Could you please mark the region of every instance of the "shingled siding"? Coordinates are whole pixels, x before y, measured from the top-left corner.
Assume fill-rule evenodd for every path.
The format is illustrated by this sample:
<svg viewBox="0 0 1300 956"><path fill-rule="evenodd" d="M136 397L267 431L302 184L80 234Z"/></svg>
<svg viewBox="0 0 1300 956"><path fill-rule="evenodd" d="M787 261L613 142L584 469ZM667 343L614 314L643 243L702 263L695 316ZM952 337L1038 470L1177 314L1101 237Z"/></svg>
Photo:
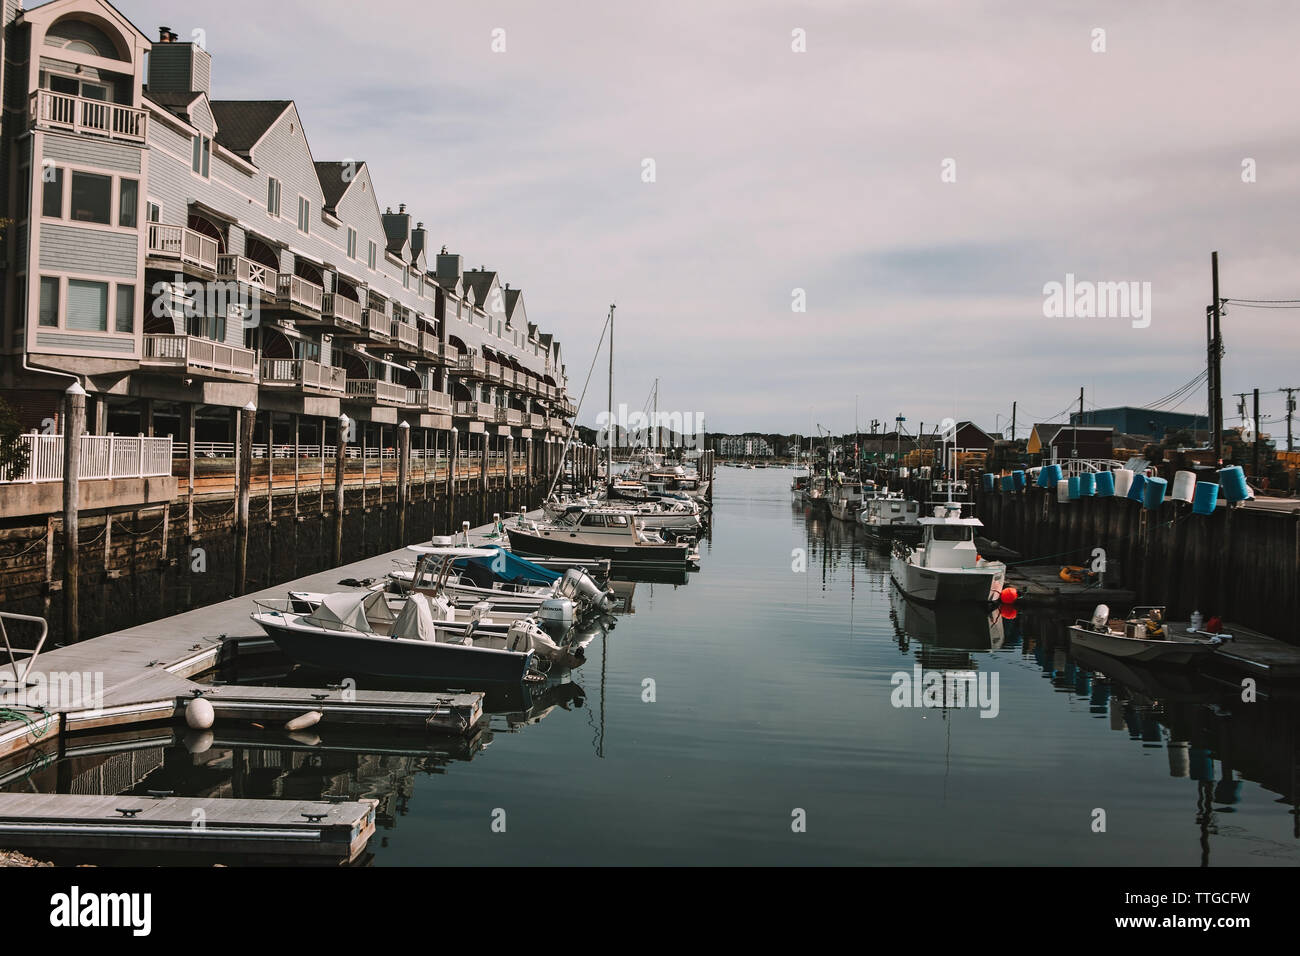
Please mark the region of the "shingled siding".
<svg viewBox="0 0 1300 956"><path fill-rule="evenodd" d="M53 160L57 165L68 164L93 167L129 174L139 174L142 167L142 150L137 147L108 143L84 136L79 137L50 132L45 132L43 154L45 159Z"/></svg>
<svg viewBox="0 0 1300 956"><path fill-rule="evenodd" d="M107 276L135 282L139 255L138 233L118 233L45 221L41 226L39 266L43 272L60 271L82 274Z"/></svg>

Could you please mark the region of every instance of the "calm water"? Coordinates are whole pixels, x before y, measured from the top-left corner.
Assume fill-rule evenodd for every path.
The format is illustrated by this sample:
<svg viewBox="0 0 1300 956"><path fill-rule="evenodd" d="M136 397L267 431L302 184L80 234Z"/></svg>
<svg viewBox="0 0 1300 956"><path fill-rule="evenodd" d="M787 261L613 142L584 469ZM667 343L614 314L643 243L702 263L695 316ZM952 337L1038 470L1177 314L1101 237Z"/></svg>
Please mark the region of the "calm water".
<svg viewBox="0 0 1300 956"><path fill-rule="evenodd" d="M1225 688L1203 679L1131 670L1106 680L1067 655L1061 622L1024 615L1013 621L919 613L891 593L886 561L852 526L809 518L789 501L790 470L719 470L711 538L702 544L702 569L684 586L637 583L630 612L588 649L589 661L525 714L521 702L496 701L490 730L473 743L440 745L370 734L294 742L281 734L218 734L215 748L195 757L175 743L142 740L129 755L67 759L4 785L72 790L174 787L178 792L311 799L328 792L381 797L380 829L369 849L373 865L522 864L1130 864L1159 865L1294 864L1300 861L1294 801L1297 715L1294 704L1239 704ZM997 716L985 719L976 707L893 707L893 676L916 668L997 675ZM796 810L806 815L806 832L792 831ZM797 548L805 553L807 571L793 571ZM1097 810L1105 812L1105 832L1092 832Z"/></svg>

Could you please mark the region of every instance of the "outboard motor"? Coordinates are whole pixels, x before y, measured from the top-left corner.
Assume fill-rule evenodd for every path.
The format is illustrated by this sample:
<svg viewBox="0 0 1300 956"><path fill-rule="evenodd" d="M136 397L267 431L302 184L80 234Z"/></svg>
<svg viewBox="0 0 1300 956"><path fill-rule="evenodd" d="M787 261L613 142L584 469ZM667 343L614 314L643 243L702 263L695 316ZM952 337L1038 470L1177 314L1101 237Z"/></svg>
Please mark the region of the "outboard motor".
<svg viewBox="0 0 1300 956"><path fill-rule="evenodd" d="M574 623L574 602L565 597L547 599L542 602L537 612L537 618L542 627L554 638L558 641L571 629Z"/></svg>
<svg viewBox="0 0 1300 956"><path fill-rule="evenodd" d="M612 592L603 591L581 568L569 568L564 574L559 590L560 595L583 607L590 606L604 611L612 597Z"/></svg>
<svg viewBox="0 0 1300 956"><path fill-rule="evenodd" d="M1094 611L1090 623L1090 628L1095 631L1103 632L1107 630L1107 625L1109 617L1109 609L1107 605L1103 604L1098 604Z"/></svg>
<svg viewBox="0 0 1300 956"><path fill-rule="evenodd" d="M491 603L487 601L480 601L471 608L470 618L471 622L476 623L483 621L491 621L490 615L492 607Z"/></svg>

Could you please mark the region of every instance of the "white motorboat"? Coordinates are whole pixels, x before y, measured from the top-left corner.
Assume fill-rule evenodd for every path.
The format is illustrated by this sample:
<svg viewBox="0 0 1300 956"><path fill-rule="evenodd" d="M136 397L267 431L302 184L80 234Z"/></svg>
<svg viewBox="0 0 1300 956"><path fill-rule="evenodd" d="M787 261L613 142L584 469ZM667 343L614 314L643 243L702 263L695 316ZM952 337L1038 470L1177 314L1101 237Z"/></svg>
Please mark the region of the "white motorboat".
<svg viewBox="0 0 1300 956"><path fill-rule="evenodd" d="M987 560L978 555L974 539L976 529L983 526L977 518L960 518L960 506L955 503L935 507L935 517L919 518L923 540L914 548L896 541L890 567L893 582L911 599L931 603L990 602L997 600L1005 581L1006 564Z"/></svg>
<svg viewBox="0 0 1300 956"><path fill-rule="evenodd" d="M660 498L656 500L639 502L618 500L602 501L586 498L579 498L565 501L557 499L548 500L542 508L546 518L555 521L573 512L599 508L609 513L621 512L640 522L646 530L658 532L669 531L676 535L698 535L703 525L697 504L689 499Z"/></svg>
<svg viewBox="0 0 1300 956"><path fill-rule="evenodd" d="M829 508L832 516L840 520L849 521L855 521L864 499L863 483L856 480L846 480L831 485L828 495Z"/></svg>
<svg viewBox="0 0 1300 956"><path fill-rule="evenodd" d="M869 534L882 539L901 539L915 542L921 540L920 504L899 494L886 492L882 494L865 496L857 516L858 524Z"/></svg>
<svg viewBox="0 0 1300 956"><path fill-rule="evenodd" d="M1072 647L1082 647L1117 658L1150 663L1185 664L1214 653L1229 636L1210 633L1199 629L1183 628L1166 623L1164 606L1135 607L1125 621L1111 621L1107 605L1098 605L1089 621L1079 620L1069 628Z"/></svg>
<svg viewBox="0 0 1300 956"><path fill-rule="evenodd" d="M608 558L618 565L629 564L683 567L699 559L693 543L668 541L661 535L646 529L639 520L618 509L591 508L568 512L555 522L533 522L522 517L506 525L512 552L525 555L546 555L563 558Z"/></svg>

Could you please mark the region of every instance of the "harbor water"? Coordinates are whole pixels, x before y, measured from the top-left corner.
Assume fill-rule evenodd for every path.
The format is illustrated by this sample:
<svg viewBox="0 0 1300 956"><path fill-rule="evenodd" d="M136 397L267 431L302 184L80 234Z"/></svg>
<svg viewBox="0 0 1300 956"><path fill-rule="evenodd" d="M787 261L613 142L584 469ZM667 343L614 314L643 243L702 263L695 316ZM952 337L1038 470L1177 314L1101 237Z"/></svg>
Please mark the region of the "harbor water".
<svg viewBox="0 0 1300 956"><path fill-rule="evenodd" d="M1300 859L1296 809L1298 705L1281 699L1242 704L1238 690L1194 675L1071 658L1063 621L1027 611L1010 620L980 612L935 614L902 601L888 581L888 559L853 525L807 514L790 496L791 469L720 469L715 482L712 529L701 543L701 569L684 584L638 582L615 627L591 642L586 663L535 701L489 700L489 729L472 741L400 738L378 730L336 732L322 726L295 738L281 731L218 727L211 748L196 754L164 732L141 730L107 740L101 752L50 760L0 778L5 788L315 799L331 794L379 797L379 828L364 861L374 865L581 864L1295 865ZM933 699L921 690L936 677L972 675L966 699Z"/></svg>

